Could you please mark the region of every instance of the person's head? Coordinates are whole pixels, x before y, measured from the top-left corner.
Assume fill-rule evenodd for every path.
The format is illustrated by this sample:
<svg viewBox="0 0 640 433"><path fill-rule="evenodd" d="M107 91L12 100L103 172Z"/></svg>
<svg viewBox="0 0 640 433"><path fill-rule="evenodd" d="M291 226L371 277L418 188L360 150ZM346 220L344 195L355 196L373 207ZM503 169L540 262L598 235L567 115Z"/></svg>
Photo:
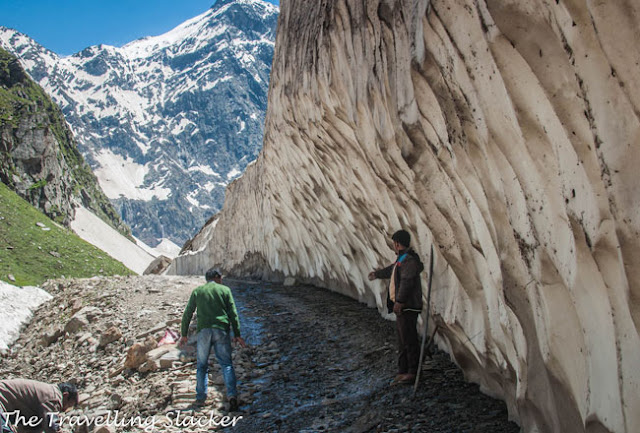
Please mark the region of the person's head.
<svg viewBox="0 0 640 433"><path fill-rule="evenodd" d="M219 284L222 280L222 276L221 272L217 269L212 268L206 272L205 277L207 282L211 282L211 281L215 282Z"/></svg>
<svg viewBox="0 0 640 433"><path fill-rule="evenodd" d="M397 251L403 250L409 248L410 244L411 238L410 234L405 230L397 230L392 236L392 240L394 244L394 250Z"/></svg>
<svg viewBox="0 0 640 433"><path fill-rule="evenodd" d="M75 385L70 383L59 383L58 387L63 397L63 404L62 411L64 412L78 404L78 391Z"/></svg>

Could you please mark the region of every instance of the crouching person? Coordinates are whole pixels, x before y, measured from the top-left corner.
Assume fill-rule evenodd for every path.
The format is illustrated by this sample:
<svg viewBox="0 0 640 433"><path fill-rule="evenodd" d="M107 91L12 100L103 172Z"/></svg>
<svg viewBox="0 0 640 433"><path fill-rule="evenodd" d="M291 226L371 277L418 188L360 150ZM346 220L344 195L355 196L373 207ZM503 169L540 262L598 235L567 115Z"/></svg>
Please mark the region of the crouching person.
<svg viewBox="0 0 640 433"><path fill-rule="evenodd" d="M240 333L240 327L238 315L230 288L222 284L222 275L218 270L210 269L205 275L207 283L197 288L192 292L182 319L180 345L186 344L188 331L194 310L197 314L197 365L196 406L204 406L208 391L208 360L211 348L213 346L217 360L221 368L231 411L238 411L238 406L236 380L235 372L232 363L232 354L230 328L233 328L234 340L243 347L247 347Z"/></svg>
<svg viewBox="0 0 640 433"><path fill-rule="evenodd" d="M67 410L78 404L78 393L74 384L64 383L54 385L32 380L20 379L14 379L0 381L0 417L0 432L5 433L10 432L25 433L56 432L60 430L58 414Z"/></svg>

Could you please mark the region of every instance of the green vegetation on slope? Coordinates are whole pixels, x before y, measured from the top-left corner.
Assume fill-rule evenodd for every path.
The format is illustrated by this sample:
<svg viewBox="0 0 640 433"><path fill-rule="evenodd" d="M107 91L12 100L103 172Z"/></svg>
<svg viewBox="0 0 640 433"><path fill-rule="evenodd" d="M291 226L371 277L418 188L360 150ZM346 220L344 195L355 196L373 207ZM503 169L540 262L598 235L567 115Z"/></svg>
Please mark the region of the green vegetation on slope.
<svg viewBox="0 0 640 433"><path fill-rule="evenodd" d="M71 173L62 175L69 175L73 181L73 194L81 200L85 207L89 208L99 217L129 239L133 241L130 229L122 220L103 191L99 188L97 179L77 148L73 135L65 122L63 114L59 108L38 84L33 81L22 68L16 58L5 50L0 47L0 132L8 127L16 129L21 119L40 113L46 115L46 121L36 127L49 129L55 137L60 147L62 155ZM10 187L12 182L10 174L15 172L9 151L0 146L0 161L5 168L0 167L0 172L7 171L3 177Z"/></svg>
<svg viewBox="0 0 640 433"><path fill-rule="evenodd" d="M0 279L18 285L38 285L48 279L64 277L90 277L98 275L133 275L133 272L101 250L86 242L69 230L59 226L0 182ZM8 277L11 273L15 278L15 282L10 281ZM44 228L37 223L44 224Z"/></svg>

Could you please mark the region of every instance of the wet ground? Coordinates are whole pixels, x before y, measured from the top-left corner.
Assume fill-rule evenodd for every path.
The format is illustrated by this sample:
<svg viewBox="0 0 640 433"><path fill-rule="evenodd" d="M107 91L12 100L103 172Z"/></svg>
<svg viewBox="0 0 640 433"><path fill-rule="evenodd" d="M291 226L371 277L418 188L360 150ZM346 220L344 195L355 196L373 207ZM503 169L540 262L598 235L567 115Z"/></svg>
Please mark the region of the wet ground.
<svg viewBox="0 0 640 433"><path fill-rule="evenodd" d="M516 424L509 422L505 404L481 393L477 385L466 383L461 373L445 353L437 352L425 360L421 382L415 397L412 386L389 386L396 371L395 331L394 323L382 319L378 312L342 295L311 287L283 287L261 283L226 281L233 289L241 317L244 335L250 344L266 345L272 349L269 355L250 360L267 373L254 378L246 374L244 386L260 389L252 395L253 403L242 407L244 417L230 432L480 432L503 433L521 431ZM243 355L253 357L250 350Z"/></svg>

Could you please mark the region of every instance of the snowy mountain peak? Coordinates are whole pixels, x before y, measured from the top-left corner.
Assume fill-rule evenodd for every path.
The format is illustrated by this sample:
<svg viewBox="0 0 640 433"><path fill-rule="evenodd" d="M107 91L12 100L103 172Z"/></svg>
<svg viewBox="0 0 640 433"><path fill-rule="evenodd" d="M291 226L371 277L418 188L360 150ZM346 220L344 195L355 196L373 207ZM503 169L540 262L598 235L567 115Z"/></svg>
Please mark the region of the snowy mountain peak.
<svg viewBox="0 0 640 433"><path fill-rule="evenodd" d="M242 173L247 164L255 159L261 147L268 86L279 8L261 0L218 0L213 7L164 34L139 39L120 48L106 45L91 46L73 55L61 58L15 30L0 28L0 44L17 56L31 75L61 107L77 138L80 149L95 171L104 190L116 205L136 236L153 247L165 237L180 245L198 230L208 218L222 207L225 186Z"/></svg>
<svg viewBox="0 0 640 433"><path fill-rule="evenodd" d="M271 13L278 13L279 8L273 4L262 0L217 0L213 5L211 9L215 11L219 11L226 7L234 4L241 5L247 5L257 10L260 10Z"/></svg>
<svg viewBox="0 0 640 433"><path fill-rule="evenodd" d="M199 33L211 17L213 11L209 10L185 22L177 27L162 35L147 37L131 42L122 47L122 52L131 59L135 59L147 57L160 50L166 49L167 47L174 46L181 41L191 38L198 37Z"/></svg>

